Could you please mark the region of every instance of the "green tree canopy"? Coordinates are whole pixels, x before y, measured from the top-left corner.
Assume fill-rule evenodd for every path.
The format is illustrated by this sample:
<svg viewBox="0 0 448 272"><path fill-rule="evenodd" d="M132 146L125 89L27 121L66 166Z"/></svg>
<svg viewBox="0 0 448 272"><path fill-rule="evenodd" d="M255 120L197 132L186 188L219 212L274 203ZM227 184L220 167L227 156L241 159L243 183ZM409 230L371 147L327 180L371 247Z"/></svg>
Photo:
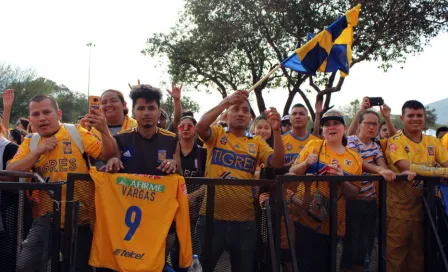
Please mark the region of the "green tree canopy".
<svg viewBox="0 0 448 272"><path fill-rule="evenodd" d="M77 117L86 113L88 104L86 95L80 93L69 89L66 85L59 85L54 81L41 77L37 77L35 71L30 69L23 69L19 67L8 64L0 63L0 86L1 90L10 89L14 89L14 103L11 111L10 122L14 122L21 117L29 117L28 104L31 98L39 94L53 95L58 102L60 108L63 112L62 122L76 123Z"/></svg>
<svg viewBox="0 0 448 272"><path fill-rule="evenodd" d="M215 89L225 98L231 90L247 88L256 82L277 64L286 58L293 50L306 42L307 32L318 33L358 2L337 0L328 1L266 0L186 0L185 8L181 13L177 24L167 34L157 33L147 39L147 47L141 52L153 56L163 56L168 58L168 71L176 82L195 86L199 90L211 91ZM431 39L447 29L447 20L448 0L379 0L377 1L363 1L359 24L355 31L352 66L363 61L377 61L386 72L393 64L403 65L409 55L421 52ZM329 108L332 93L340 90L344 80L335 74L323 75L312 78L282 68L282 74L278 73L255 90L259 112L266 108L262 93L264 89L278 87L286 88L289 92L285 105L284 113L288 112L295 95L299 93L314 119L314 108L309 101L309 95L325 97L325 106Z"/></svg>
<svg viewBox="0 0 448 272"><path fill-rule="evenodd" d="M181 102L182 110L189 110L195 113L199 112L200 108L199 104L195 101L194 101L189 97L185 95L181 97ZM174 109L174 103L172 98L171 97L167 97L162 103L161 105L162 109L166 111L169 120L172 121L174 116L173 117Z"/></svg>

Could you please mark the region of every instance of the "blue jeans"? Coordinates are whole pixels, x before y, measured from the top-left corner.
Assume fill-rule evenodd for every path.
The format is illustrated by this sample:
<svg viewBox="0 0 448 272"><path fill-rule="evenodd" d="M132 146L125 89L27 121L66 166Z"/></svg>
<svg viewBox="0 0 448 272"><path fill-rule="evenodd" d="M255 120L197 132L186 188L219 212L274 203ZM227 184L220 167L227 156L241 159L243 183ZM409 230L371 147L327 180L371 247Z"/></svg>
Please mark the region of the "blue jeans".
<svg viewBox="0 0 448 272"><path fill-rule="evenodd" d="M214 228L212 248L210 254L210 261L212 264L212 271L213 271L223 252L228 251L230 258L231 268L232 272L252 272L254 268L255 257L257 241L257 226L255 221L243 221L245 222L232 221L214 220ZM196 233L203 250L210 250L208 249L204 249L204 242L206 226L206 221L204 216L200 216L196 226ZM201 265L204 264L203 254L199 253Z"/></svg>

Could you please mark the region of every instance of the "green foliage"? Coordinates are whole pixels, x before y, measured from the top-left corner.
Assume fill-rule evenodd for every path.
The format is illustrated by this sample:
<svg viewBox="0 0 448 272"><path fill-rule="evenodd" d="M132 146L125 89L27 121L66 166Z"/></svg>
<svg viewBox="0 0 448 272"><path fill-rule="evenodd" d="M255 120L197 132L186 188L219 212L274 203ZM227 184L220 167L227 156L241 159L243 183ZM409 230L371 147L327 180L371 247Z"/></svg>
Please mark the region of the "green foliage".
<svg viewBox="0 0 448 272"><path fill-rule="evenodd" d="M7 64L0 63L0 86L1 90L10 89L14 89L14 103L11 111L10 122L14 122L21 117L29 117L28 104L31 98L39 94L53 95L58 102L60 108L63 112L62 122L76 123L78 115L85 115L88 103L86 95L77 92L70 89L64 85L59 85L54 81L41 77L36 77L36 73L32 70L27 70Z"/></svg>
<svg viewBox="0 0 448 272"><path fill-rule="evenodd" d="M433 129L437 129L438 125L436 124L437 118L438 117L435 109L428 106L427 106L425 110L426 118L426 123L425 121L426 127L426 129L432 128Z"/></svg>
<svg viewBox="0 0 448 272"><path fill-rule="evenodd" d="M181 97L181 102L182 110L189 110L195 113L199 112L200 108L199 104L195 101L191 100L191 98L185 95ZM172 98L171 97L167 97L162 103L161 105L162 109L166 111L168 116L168 120L172 121L174 112L174 103Z"/></svg>
<svg viewBox="0 0 448 272"><path fill-rule="evenodd" d="M181 13L177 24L167 34L157 33L147 39L147 47L141 52L153 56L161 56L168 61L168 72L176 82L194 86L199 90L211 91L216 88L223 98L232 90L247 88L256 82L277 64L287 57L296 48L305 44L307 32L318 33L358 2L342 0L323 1L219 0L186 0L185 8ZM353 64L363 61L378 61L381 67L386 70L396 63L403 65L407 56L421 52L426 44L441 32L447 30L447 18L448 0L435 1L431 0L379 0L375 1L363 1L359 24L355 31L355 38L353 46ZM262 94L263 89L275 87L287 88L289 92L284 111L287 112L295 95L299 93L314 119L314 110L308 99L309 95L314 96L324 88L335 87L335 76L320 76L314 80L315 86L309 87L302 85L307 82L308 77L283 69L283 75L279 72L255 90L259 112L266 108ZM331 94L326 96L325 105L330 106Z"/></svg>
<svg viewBox="0 0 448 272"><path fill-rule="evenodd" d="M58 102L58 104L63 113L62 118L62 122L69 123L76 123L79 116L83 116L87 113L88 103L88 98L86 94L79 93L71 90L64 85L60 85L55 93L53 94Z"/></svg>

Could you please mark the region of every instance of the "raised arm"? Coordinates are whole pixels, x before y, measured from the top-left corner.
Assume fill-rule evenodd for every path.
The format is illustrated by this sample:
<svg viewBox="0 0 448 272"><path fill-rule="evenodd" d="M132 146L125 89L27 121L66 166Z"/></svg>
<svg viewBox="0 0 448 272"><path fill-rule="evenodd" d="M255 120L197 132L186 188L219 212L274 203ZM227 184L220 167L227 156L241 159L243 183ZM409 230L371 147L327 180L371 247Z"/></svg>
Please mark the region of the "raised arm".
<svg viewBox="0 0 448 272"><path fill-rule="evenodd" d="M357 133L359 128L359 121L361 116L367 109L371 108L371 106L368 97L364 97L362 102L360 110L357 112L353 119L347 132L348 137L349 136L358 134Z"/></svg>
<svg viewBox="0 0 448 272"><path fill-rule="evenodd" d="M391 120L391 109L385 104L379 108L383 117L386 123L389 133L389 137L391 137L397 133L397 130Z"/></svg>
<svg viewBox="0 0 448 272"><path fill-rule="evenodd" d="M177 127L182 116L181 96L182 85L179 87L176 86L174 82L172 82L172 87L171 91L167 90L168 93L170 94L174 101L174 117L173 121L171 125L172 131L177 134Z"/></svg>
<svg viewBox="0 0 448 272"><path fill-rule="evenodd" d="M285 162L284 158L285 156L284 151L284 147L282 139L281 130L281 119L280 115L275 108L271 107L265 111L267 118L268 116L268 121L273 131L274 143L274 152L272 155L269 165L269 167L276 168L280 168L284 166Z"/></svg>
<svg viewBox="0 0 448 272"><path fill-rule="evenodd" d="M324 110L323 107L323 100L318 99L316 100L315 109L315 118L313 128L313 135L317 137L322 138L319 133L320 129L320 120L322 116ZM319 96L318 97L319 99Z"/></svg>
<svg viewBox="0 0 448 272"><path fill-rule="evenodd" d="M199 136L203 141L207 141L210 136L210 127L222 112L230 106L236 104L240 104L244 102L248 97L248 92L244 91L238 90L231 95L225 98L216 106L204 114L196 126L196 131Z"/></svg>
<svg viewBox="0 0 448 272"><path fill-rule="evenodd" d="M4 91L2 95L3 103L3 116L2 123L5 129L4 133L6 138L7 138L8 131L10 119L10 115L12 107L14 100L14 91L13 89L9 89Z"/></svg>

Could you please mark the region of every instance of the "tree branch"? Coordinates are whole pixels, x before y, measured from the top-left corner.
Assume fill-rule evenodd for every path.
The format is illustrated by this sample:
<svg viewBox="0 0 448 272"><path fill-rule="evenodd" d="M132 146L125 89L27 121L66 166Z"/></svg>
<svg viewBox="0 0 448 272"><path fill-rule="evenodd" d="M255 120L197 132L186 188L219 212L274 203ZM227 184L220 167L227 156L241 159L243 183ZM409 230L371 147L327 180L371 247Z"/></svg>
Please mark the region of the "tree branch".
<svg viewBox="0 0 448 272"><path fill-rule="evenodd" d="M313 78L311 75L309 78L310 86L318 93L321 91L319 87L314 83Z"/></svg>
<svg viewBox="0 0 448 272"><path fill-rule="evenodd" d="M391 5L385 19L384 20L377 34L369 48L364 52L362 56L356 59L354 59L350 65L351 68L354 64L355 64L364 60L365 60L370 53L371 52L383 33L385 27L387 22L388 21L393 9L395 6L397 0L394 0L391 4Z"/></svg>

